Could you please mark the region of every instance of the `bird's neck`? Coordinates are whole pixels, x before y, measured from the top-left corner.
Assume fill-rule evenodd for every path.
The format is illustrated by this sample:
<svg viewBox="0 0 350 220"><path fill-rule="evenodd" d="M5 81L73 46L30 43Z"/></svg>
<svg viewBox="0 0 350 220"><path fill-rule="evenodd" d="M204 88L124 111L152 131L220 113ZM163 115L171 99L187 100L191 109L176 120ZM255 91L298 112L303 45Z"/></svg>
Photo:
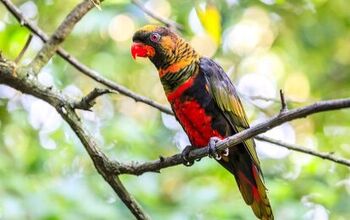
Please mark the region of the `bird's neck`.
<svg viewBox="0 0 350 220"><path fill-rule="evenodd" d="M179 39L173 52L170 56L166 58L168 64L158 67L158 71L161 82L166 93L172 92L185 82L189 80L189 79L197 74L199 66L199 61L200 57L192 47L186 42L182 39Z"/></svg>
<svg viewBox="0 0 350 220"><path fill-rule="evenodd" d="M165 93L169 93L174 91L175 90L184 83L196 75L198 72L199 65L198 64L199 60L197 59L188 59L186 60L182 60L171 65L164 69L159 70L159 74L161 82L165 91Z"/></svg>

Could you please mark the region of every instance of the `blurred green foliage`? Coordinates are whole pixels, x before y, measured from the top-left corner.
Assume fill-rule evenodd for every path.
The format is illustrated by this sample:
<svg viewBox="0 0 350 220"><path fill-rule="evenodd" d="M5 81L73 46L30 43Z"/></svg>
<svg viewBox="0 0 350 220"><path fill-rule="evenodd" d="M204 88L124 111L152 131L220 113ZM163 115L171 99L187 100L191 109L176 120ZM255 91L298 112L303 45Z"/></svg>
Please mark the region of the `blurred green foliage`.
<svg viewBox="0 0 350 220"><path fill-rule="evenodd" d="M278 89L284 89L291 108L301 106L317 100L348 97L350 87L350 0L300 0L296 1L278 0L250 0L200 1L150 0L144 3L157 13L181 23L185 28L182 34L204 55L211 56L223 66L242 93L249 94L251 90L259 92L253 94L278 98ZM132 219L131 214L97 173L83 148L68 126L49 107L33 98L0 86L0 219ZM122 180L130 192L154 219L254 219L252 211L244 203L231 176L212 160L206 158L190 168L179 166L163 170L161 174L148 173L139 177L123 176ZM81 61L110 79L126 86L136 92L167 104L156 71L148 60L132 60L129 51L132 33L142 25L156 22L143 14L137 7L124 0L105 0L101 10L94 9L82 19L62 46ZM322 219L343 220L350 219L350 181L349 168L295 152L280 153L269 145L264 145L262 150L262 165L276 219ZM90 132L96 137L103 149L111 158L123 161L147 161L179 152L173 141L179 130L169 129L173 122L165 122L158 110L119 95L108 95L99 99L93 112L79 112ZM350 115L348 109L320 114L290 123L288 129L278 130L276 138L288 137L290 141L319 151L332 152L344 158L350 158ZM70 96L79 97L99 85L56 56L38 77L42 82L56 86ZM38 0L34 1L17 0L13 1L27 16L47 33L52 33L68 13L79 1ZM7 58L14 60L26 41L29 31L23 27L0 4L0 49ZM244 103L251 122L262 120L278 112L279 103L252 102L245 98ZM21 63L29 63L42 44L35 37ZM249 76L263 80L245 80ZM199 20L196 10L202 15ZM217 27L217 22L221 22L221 27Z"/></svg>

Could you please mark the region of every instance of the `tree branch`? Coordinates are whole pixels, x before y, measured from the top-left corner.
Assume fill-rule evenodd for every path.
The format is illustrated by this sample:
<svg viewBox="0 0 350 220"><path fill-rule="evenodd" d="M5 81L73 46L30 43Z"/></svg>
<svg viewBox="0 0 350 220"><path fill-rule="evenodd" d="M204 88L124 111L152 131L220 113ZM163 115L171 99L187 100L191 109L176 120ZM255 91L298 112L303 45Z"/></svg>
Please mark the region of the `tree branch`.
<svg viewBox="0 0 350 220"><path fill-rule="evenodd" d="M275 145L281 146L291 150L307 154L327 160L350 167L350 160L345 159L334 156L334 153L332 152L326 153L314 151L310 149L305 148L300 146L294 145L270 138L271 137L261 136L256 136L255 139L266 142L271 143Z"/></svg>
<svg viewBox="0 0 350 220"><path fill-rule="evenodd" d="M303 107L291 110L287 110L262 123L258 124L240 132L221 141L216 144L216 150L221 151L227 148L233 147L245 140L253 137L265 132L286 122L311 115L316 113L341 109L346 108L350 108L350 99L338 99L336 100L322 101ZM141 163L123 164L117 162L113 162L114 164L110 165L114 173L119 174L127 174L140 175L146 172L160 172L161 169L181 164L184 162L180 153L175 155L150 162ZM281 146L286 147L290 149L309 154L333 161L345 165L350 166L349 161L335 157L325 153L319 153L295 146L271 139L263 138L259 139L265 141ZM189 160L193 160L202 158L208 156L208 147L192 150L188 157Z"/></svg>
<svg viewBox="0 0 350 220"><path fill-rule="evenodd" d="M98 82L104 85L109 88L114 90L125 96L129 97L135 100L135 101L144 103L157 109L164 113L169 114L173 114L171 109L152 100L148 98L135 93L131 91L125 87L118 84L108 79L103 77L96 71L91 69L85 65L79 62L76 58L60 47L58 47L57 52L61 57L73 66L79 71ZM43 42L47 42L49 39L47 35L38 27L33 23L24 17L20 11L11 1L7 0L0 0L13 15L18 21L22 25L23 25L40 38Z"/></svg>

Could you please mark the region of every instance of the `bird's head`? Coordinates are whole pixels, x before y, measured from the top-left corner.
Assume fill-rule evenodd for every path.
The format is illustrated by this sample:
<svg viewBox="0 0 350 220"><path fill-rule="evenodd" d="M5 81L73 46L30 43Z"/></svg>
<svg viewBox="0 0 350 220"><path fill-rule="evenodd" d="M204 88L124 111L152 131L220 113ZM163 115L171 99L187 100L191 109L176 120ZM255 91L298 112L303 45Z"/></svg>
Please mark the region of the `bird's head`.
<svg viewBox="0 0 350 220"><path fill-rule="evenodd" d="M131 49L131 53L134 59L137 57L148 57L154 64L158 69L161 68L167 67L188 54L195 53L193 49L180 37L175 33L169 29L169 28L157 25L146 25L138 30L132 37L133 43Z"/></svg>

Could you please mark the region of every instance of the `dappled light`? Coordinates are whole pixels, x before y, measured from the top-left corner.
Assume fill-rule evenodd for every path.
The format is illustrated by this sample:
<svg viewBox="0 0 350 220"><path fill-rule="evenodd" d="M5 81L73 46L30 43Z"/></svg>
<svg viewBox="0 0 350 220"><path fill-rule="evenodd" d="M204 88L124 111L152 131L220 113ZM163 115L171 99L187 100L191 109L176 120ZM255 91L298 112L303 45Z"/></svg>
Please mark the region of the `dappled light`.
<svg viewBox="0 0 350 220"><path fill-rule="evenodd" d="M123 41L130 40L135 30L135 25L133 20L130 16L121 14L114 17L111 21L108 28L108 31L111 38L116 41Z"/></svg>

